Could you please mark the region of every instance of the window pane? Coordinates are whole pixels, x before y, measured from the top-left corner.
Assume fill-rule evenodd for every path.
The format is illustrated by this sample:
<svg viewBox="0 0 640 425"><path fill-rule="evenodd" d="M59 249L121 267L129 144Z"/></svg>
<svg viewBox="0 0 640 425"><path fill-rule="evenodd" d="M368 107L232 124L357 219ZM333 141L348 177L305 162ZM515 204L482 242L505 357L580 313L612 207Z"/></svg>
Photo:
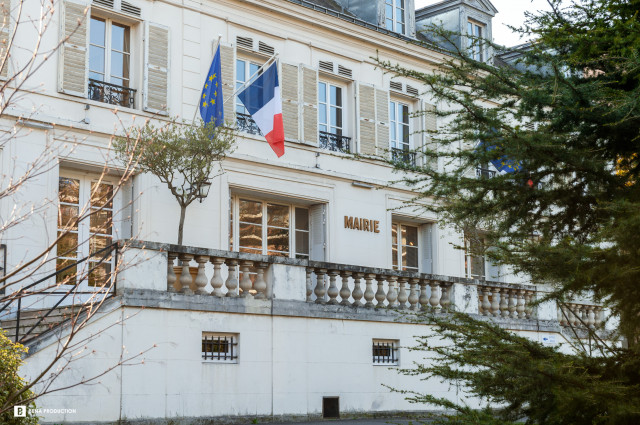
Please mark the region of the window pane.
<svg viewBox="0 0 640 425"><path fill-rule="evenodd" d="M296 231L296 239L295 241L296 253L308 255L309 253L309 233L305 231Z"/></svg>
<svg viewBox="0 0 640 425"><path fill-rule="evenodd" d="M112 208L113 188L111 184L92 182L91 185L91 206L95 207L99 207Z"/></svg>
<svg viewBox="0 0 640 425"><path fill-rule="evenodd" d="M327 122L327 114L326 105L322 104L319 107L319 120L320 124L326 124ZM322 131L327 131L325 130L324 130Z"/></svg>
<svg viewBox="0 0 640 425"><path fill-rule="evenodd" d="M90 219L90 231L95 233L108 234L112 233L112 210L93 210Z"/></svg>
<svg viewBox="0 0 640 425"><path fill-rule="evenodd" d="M78 230L78 223L75 221L78 217L79 209L77 206L59 205L58 222L58 227L71 230Z"/></svg>
<svg viewBox="0 0 640 425"><path fill-rule="evenodd" d="M247 224L239 223L239 247L250 248L257 250L261 253L262 251L262 226L253 224Z"/></svg>
<svg viewBox="0 0 640 425"><path fill-rule="evenodd" d="M402 125L402 141L408 148L409 142L409 137L410 135L409 126L405 125Z"/></svg>
<svg viewBox="0 0 640 425"><path fill-rule="evenodd" d="M385 25L387 30L392 31L393 31L393 20L391 19L386 19L386 25ZM392 8L389 6L387 6L387 8Z"/></svg>
<svg viewBox="0 0 640 425"><path fill-rule="evenodd" d="M129 55L116 52L112 52L111 72L111 76L117 78L121 80L128 80L129 76L130 64L129 66L130 59ZM123 85L121 82L119 85Z"/></svg>
<svg viewBox="0 0 640 425"><path fill-rule="evenodd" d="M326 83L320 82L319 81L319 86L318 90L319 100L321 102L326 103L327 99L326 98Z"/></svg>
<svg viewBox="0 0 640 425"><path fill-rule="evenodd" d="M93 254L105 248L110 245L111 245L112 241L112 237L102 236L98 236L94 235L90 237L90 254ZM103 253L95 258L99 259L106 253ZM107 258L105 261L109 259Z"/></svg>
<svg viewBox="0 0 640 425"><path fill-rule="evenodd" d="M332 106L330 109L331 109L331 120L330 122L331 126L335 127L339 126L338 123L338 109Z"/></svg>
<svg viewBox="0 0 640 425"><path fill-rule="evenodd" d="M58 242L57 247L57 253L56 253L58 257L70 257L77 258L78 237L78 233L69 232L63 235ZM63 232L58 232L59 237Z"/></svg>
<svg viewBox="0 0 640 425"><path fill-rule="evenodd" d="M418 231L417 227L411 226L406 226L406 232L407 233L403 232L403 236L407 239L403 241L403 244L417 247L418 243L417 241L418 239Z"/></svg>
<svg viewBox="0 0 640 425"><path fill-rule="evenodd" d="M288 255L289 249L289 229L285 229L279 228L268 227L267 232L267 240L268 244L267 248L269 252L274 251L286 252Z"/></svg>
<svg viewBox="0 0 640 425"><path fill-rule="evenodd" d="M76 269L75 260L56 259L56 283L63 284L76 284ZM62 271L66 267L70 267L64 271Z"/></svg>
<svg viewBox="0 0 640 425"><path fill-rule="evenodd" d="M245 80L246 66L246 62L241 60L237 60L236 63L236 80L239 81L244 82Z"/></svg>
<svg viewBox="0 0 640 425"><path fill-rule="evenodd" d="M409 124L409 109L408 105L401 104L401 111L402 123L407 124Z"/></svg>
<svg viewBox="0 0 640 425"><path fill-rule="evenodd" d="M393 224L391 228L392 230L392 244L396 245L398 244L397 229L398 224Z"/></svg>
<svg viewBox="0 0 640 425"><path fill-rule="evenodd" d="M417 269L418 265L418 247L407 246L403 248L403 268Z"/></svg>
<svg viewBox="0 0 640 425"><path fill-rule="evenodd" d="M259 68L260 70L260 65L254 63L250 63L249 68L249 75L246 76L247 80L248 79L258 72ZM262 72L259 73L262 74Z"/></svg>
<svg viewBox="0 0 640 425"><path fill-rule="evenodd" d="M396 119L396 106L395 102L390 102L390 119L391 121L395 121Z"/></svg>
<svg viewBox="0 0 640 425"><path fill-rule="evenodd" d="M397 269L398 267L398 253L397 246L395 245L393 246L392 247L392 261L393 269Z"/></svg>
<svg viewBox="0 0 640 425"><path fill-rule="evenodd" d="M289 227L289 206L271 204L267 204L267 226Z"/></svg>
<svg viewBox="0 0 640 425"><path fill-rule="evenodd" d="M331 104L337 106L342 106L342 89L338 87L334 86L330 86L331 92Z"/></svg>
<svg viewBox="0 0 640 425"><path fill-rule="evenodd" d="M104 48L91 45L90 48L89 69L92 71L95 71L99 73L104 73L105 61L105 52Z"/></svg>
<svg viewBox="0 0 640 425"><path fill-rule="evenodd" d="M295 226L297 230L309 230L309 214L308 209L304 208L295 208L295 222L296 220Z"/></svg>
<svg viewBox="0 0 640 425"><path fill-rule="evenodd" d="M112 40L111 49L126 52L130 52L129 39L129 28L123 25L113 23L111 31L112 33Z"/></svg>
<svg viewBox="0 0 640 425"><path fill-rule="evenodd" d="M262 203L260 202L244 200L240 200L239 205L239 221L242 222L262 224Z"/></svg>
<svg viewBox="0 0 640 425"><path fill-rule="evenodd" d="M93 287L107 285L109 282L111 274L111 264L105 263L104 262L99 264L91 262L90 265L92 270L89 273L89 278L88 285Z"/></svg>
<svg viewBox="0 0 640 425"><path fill-rule="evenodd" d="M105 21L98 18L92 17L90 24L90 43L102 46L105 46L105 32L106 26Z"/></svg>
<svg viewBox="0 0 640 425"><path fill-rule="evenodd" d="M467 30L468 34L473 35L473 30L472 23L468 22L468 25Z"/></svg>
<svg viewBox="0 0 640 425"><path fill-rule="evenodd" d="M80 180L62 177L59 180L59 201L61 202L77 204L79 203L79 181Z"/></svg>

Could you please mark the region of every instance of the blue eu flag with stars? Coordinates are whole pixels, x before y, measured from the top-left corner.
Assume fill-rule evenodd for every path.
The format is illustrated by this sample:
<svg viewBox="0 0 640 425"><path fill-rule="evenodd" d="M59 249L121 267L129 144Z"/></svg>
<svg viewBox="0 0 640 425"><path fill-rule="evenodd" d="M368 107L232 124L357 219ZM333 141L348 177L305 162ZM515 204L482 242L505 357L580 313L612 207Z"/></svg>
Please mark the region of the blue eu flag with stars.
<svg viewBox="0 0 640 425"><path fill-rule="evenodd" d="M224 124L224 114L222 88L221 73L220 44L217 49L205 81L199 103L200 115L205 123L213 122L215 127L219 126Z"/></svg>

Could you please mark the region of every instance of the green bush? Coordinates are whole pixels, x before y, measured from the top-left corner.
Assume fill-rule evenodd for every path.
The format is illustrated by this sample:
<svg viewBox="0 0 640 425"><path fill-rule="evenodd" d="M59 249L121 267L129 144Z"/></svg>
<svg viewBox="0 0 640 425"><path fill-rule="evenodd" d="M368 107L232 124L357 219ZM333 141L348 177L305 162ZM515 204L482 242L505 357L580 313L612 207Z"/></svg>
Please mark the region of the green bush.
<svg viewBox="0 0 640 425"><path fill-rule="evenodd" d="M14 417L14 406L26 405L29 410L35 408L35 403L33 402L34 394L31 390L24 390L28 383L19 374L19 368L23 364L22 355L27 352L27 348L18 343L13 343L10 339L5 336L5 331L0 329L0 423L4 425L15 425L38 424L38 418L27 415L27 417Z"/></svg>

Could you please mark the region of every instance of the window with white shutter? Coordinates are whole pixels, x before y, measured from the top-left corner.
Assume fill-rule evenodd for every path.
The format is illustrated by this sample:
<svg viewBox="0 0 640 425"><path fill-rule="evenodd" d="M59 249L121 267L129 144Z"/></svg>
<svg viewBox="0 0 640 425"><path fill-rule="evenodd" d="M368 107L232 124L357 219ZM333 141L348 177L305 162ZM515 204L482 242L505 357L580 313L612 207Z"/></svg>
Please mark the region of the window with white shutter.
<svg viewBox="0 0 640 425"><path fill-rule="evenodd" d="M318 71L310 67L302 66L302 90L303 94L302 98L303 102L302 106L303 126L303 138L304 142L316 145L318 144L318 107L317 103L318 95L317 87L318 83Z"/></svg>
<svg viewBox="0 0 640 425"><path fill-rule="evenodd" d="M282 108L285 138L288 140L297 141L300 139L299 134L300 121L299 98L299 67L296 65L282 63L282 76L281 80L282 92Z"/></svg>
<svg viewBox="0 0 640 425"><path fill-rule="evenodd" d="M87 66L88 60L88 50L87 46L88 28L88 22L90 18L90 7L86 5L67 0L65 0L61 9L62 13L60 17L60 33L63 42L59 50L58 88L60 92L71 95L83 97L87 95L88 70Z"/></svg>
<svg viewBox="0 0 640 425"><path fill-rule="evenodd" d="M375 90L373 86L361 83L358 83L359 120L360 153L367 155L377 155L376 144L376 122L375 99Z"/></svg>
<svg viewBox="0 0 640 425"><path fill-rule="evenodd" d="M165 115L168 114L169 92L168 93L169 79L169 51L170 45L169 32L169 28L155 23L147 23L145 27L145 64L144 73L143 106L144 110Z"/></svg>
<svg viewBox="0 0 640 425"><path fill-rule="evenodd" d="M326 261L327 256L326 253L326 236L327 232L326 217L326 204L318 204L310 206L309 210L310 234L310 259L316 261Z"/></svg>

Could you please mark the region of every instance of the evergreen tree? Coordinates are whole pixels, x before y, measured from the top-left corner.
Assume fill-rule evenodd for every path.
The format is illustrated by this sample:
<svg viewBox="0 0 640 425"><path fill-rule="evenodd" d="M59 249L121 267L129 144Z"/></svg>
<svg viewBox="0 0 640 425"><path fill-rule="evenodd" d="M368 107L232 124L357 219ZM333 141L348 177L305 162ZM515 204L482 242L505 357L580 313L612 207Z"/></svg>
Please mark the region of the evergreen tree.
<svg viewBox="0 0 640 425"><path fill-rule="evenodd" d="M486 240L485 253L491 260L511 266L515 272L530 276L534 283L549 283L554 289L548 298L561 303L576 295L592 296L620 319L619 328L629 348L617 348L613 341L598 341L596 357L585 351L569 355L513 335L490 324L455 314L449 319L427 318L455 345L441 348L424 344L422 348L436 350L442 357L433 366L423 366L413 371L465 384L472 394L499 404L500 410L475 411L427 396L416 398L454 409L460 413L452 423L499 423L519 420L543 424L640 423L639 377L640 297L640 43L639 1L616 0L548 0L553 10L529 16L521 32L536 39L519 51L520 60L506 64L498 58L487 63L472 60L465 50L454 51L438 72L430 73L404 69L389 62L381 64L394 72L422 80L436 100L440 117L447 124L432 135L434 142L420 150L424 156L440 159L441 169L408 167L415 172L405 179L420 196L443 200L430 207L444 220L468 231L479 230ZM475 170L491 163L513 167L491 178L476 178ZM433 28L428 31L435 38L453 40L453 34ZM501 47L474 38L474 43L488 43L496 52Z"/></svg>

